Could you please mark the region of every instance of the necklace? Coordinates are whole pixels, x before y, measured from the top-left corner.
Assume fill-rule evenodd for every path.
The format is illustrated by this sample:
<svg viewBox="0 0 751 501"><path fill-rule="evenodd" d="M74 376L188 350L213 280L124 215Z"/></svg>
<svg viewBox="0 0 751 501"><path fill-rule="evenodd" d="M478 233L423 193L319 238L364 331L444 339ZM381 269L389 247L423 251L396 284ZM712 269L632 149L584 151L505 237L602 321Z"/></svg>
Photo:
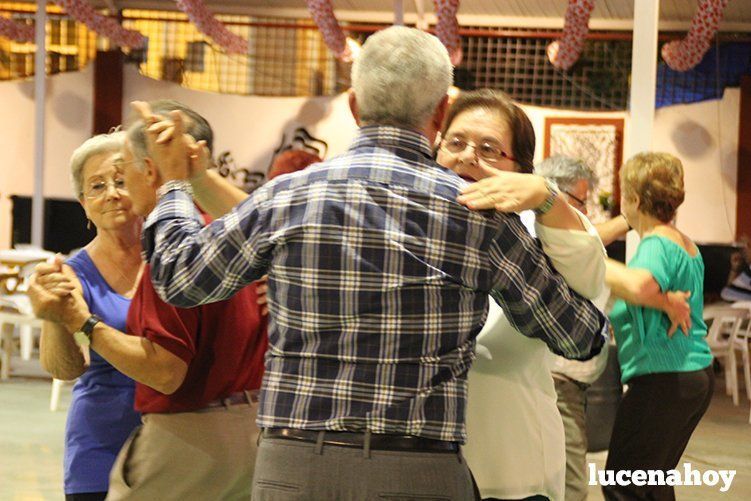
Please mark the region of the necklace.
<svg viewBox="0 0 751 501"><path fill-rule="evenodd" d="M144 269L145 263L139 259L139 266L134 280L133 281L121 271L121 266L106 253L104 252L95 252L95 249L92 249L98 258L107 261L108 267L114 270L122 280L124 285L128 287L126 291L122 295L129 297L134 293L140 281ZM114 290L116 288L110 287ZM97 266L98 270L99 266Z"/></svg>

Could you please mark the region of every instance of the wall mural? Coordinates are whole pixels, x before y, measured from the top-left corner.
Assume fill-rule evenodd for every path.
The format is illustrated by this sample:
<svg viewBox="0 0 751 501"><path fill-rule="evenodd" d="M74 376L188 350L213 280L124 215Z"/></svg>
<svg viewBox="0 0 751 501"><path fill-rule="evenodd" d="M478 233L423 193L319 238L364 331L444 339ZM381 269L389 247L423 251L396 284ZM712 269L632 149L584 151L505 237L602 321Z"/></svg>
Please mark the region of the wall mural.
<svg viewBox="0 0 751 501"><path fill-rule="evenodd" d="M304 127L297 127L291 134L283 133L279 144L274 150L265 172L252 171L248 168L237 164L230 150L221 152L216 158L213 166L221 176L227 179L247 193L251 193L266 181L267 174L277 156L285 151L305 151L316 155L322 159L326 157L329 147L327 142L314 136Z"/></svg>

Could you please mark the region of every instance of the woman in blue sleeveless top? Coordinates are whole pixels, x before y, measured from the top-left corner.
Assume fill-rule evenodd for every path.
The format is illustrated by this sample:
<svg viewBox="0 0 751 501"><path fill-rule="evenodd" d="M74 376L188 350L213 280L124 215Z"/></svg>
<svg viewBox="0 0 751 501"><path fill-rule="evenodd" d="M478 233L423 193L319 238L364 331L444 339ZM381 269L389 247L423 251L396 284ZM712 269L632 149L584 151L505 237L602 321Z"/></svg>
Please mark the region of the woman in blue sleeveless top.
<svg viewBox="0 0 751 501"><path fill-rule="evenodd" d="M125 331L127 312L140 275L141 263L139 238L140 220L131 210L131 202L124 187L120 154L124 132L92 137L76 150L71 159L72 181L78 197L90 221L97 229L97 236L63 265L58 262L59 270L77 288L93 314L115 329ZM109 473L117 454L130 434L140 423L140 415L133 410L135 382L115 369L78 337L78 341L60 325L53 322L45 322L41 344L41 359L43 367L58 379L78 379L73 389L73 396L66 425L64 467L65 493L67 501L104 499L108 488Z"/></svg>

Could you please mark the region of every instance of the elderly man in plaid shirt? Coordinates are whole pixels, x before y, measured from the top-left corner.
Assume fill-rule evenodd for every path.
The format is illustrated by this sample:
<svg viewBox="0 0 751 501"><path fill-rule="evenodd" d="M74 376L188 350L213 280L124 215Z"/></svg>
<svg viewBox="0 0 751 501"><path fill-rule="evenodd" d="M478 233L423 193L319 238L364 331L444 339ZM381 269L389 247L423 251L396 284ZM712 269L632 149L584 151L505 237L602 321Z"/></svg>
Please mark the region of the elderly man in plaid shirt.
<svg viewBox="0 0 751 501"><path fill-rule="evenodd" d="M188 156L180 140L160 144L151 137L151 147L166 181L160 190L160 201L144 225L143 243L156 291L169 303L187 307L225 299L268 272L269 344L257 422L264 430L256 460L253 500L474 499L471 475L459 452L465 437L466 374L474 356L474 340L486 318L489 296L499 303L514 326L525 335L543 340L557 355L586 360L600 351L608 327L606 318L591 303L571 291L547 261L538 242L531 238L515 214L470 211L456 200L467 182L434 162L431 149L445 111L453 73L446 50L435 37L414 29L393 26L370 37L353 67L350 105L360 130L348 152L298 173L282 176L260 188L221 219L204 228L194 218L188 177ZM544 205L559 203L554 189ZM180 133L180 117L175 117L176 132Z"/></svg>

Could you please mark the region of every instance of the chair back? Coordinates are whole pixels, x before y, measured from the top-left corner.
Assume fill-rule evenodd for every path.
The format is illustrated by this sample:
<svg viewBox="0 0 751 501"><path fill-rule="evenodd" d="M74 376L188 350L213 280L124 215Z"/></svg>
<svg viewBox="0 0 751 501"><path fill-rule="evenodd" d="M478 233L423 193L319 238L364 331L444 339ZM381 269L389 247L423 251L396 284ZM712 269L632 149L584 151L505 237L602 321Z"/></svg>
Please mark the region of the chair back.
<svg viewBox="0 0 751 501"><path fill-rule="evenodd" d="M709 328L707 336L707 342L712 349L725 349L732 345L737 337L742 324L749 316L749 310L742 308L736 308L730 307L723 307L715 308L710 311L706 312L705 320L712 320L712 324Z"/></svg>

